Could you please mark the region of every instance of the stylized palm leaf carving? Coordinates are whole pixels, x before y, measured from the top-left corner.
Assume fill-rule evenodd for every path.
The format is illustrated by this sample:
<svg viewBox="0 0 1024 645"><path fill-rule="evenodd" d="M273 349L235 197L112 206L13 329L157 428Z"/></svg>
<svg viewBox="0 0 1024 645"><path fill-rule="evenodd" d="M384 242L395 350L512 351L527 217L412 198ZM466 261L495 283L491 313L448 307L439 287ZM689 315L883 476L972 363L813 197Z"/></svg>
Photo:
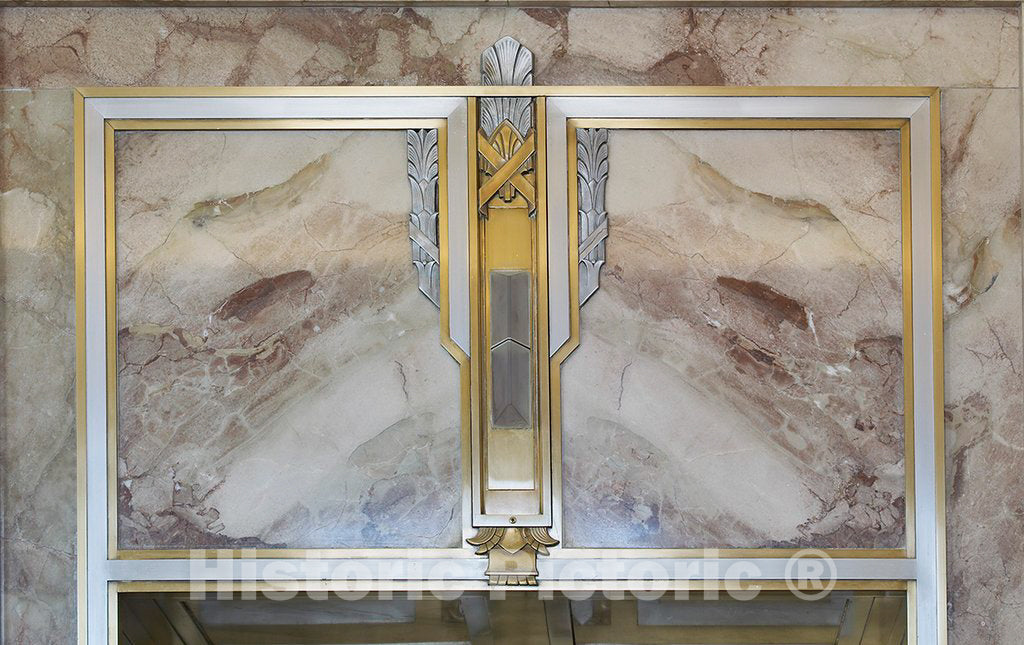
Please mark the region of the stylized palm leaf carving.
<svg viewBox="0 0 1024 645"><path fill-rule="evenodd" d="M412 197L412 207L410 212L409 233L411 241L412 261L418 273L419 288L434 304L439 306L440 280L438 216L438 131L434 129L407 130L408 175Z"/></svg>
<svg viewBox="0 0 1024 645"><path fill-rule="evenodd" d="M606 239L608 235L608 220L605 208L605 194L608 177L608 130L595 129L577 129L578 214L579 220L579 305L585 303L599 287L600 272L606 258Z"/></svg>

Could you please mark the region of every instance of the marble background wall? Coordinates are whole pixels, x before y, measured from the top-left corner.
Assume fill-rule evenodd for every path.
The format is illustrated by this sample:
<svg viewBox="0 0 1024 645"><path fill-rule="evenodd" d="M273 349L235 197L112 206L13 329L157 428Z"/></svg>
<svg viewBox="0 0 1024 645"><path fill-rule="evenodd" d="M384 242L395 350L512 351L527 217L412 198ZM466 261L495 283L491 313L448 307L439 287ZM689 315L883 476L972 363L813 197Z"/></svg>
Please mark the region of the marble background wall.
<svg viewBox="0 0 1024 645"><path fill-rule="evenodd" d="M537 84L934 85L942 87L946 399L951 643L1016 643L1024 622L1024 406L1022 401L1020 95L1019 11L1006 9L657 9L613 10L499 9L364 10L262 9L53 9L7 8L0 10L0 239L2 243L2 342L4 637L8 643L70 643L73 637L74 509L73 313L71 87L81 85L463 84L477 81L479 52L502 35L514 35L535 51Z"/></svg>

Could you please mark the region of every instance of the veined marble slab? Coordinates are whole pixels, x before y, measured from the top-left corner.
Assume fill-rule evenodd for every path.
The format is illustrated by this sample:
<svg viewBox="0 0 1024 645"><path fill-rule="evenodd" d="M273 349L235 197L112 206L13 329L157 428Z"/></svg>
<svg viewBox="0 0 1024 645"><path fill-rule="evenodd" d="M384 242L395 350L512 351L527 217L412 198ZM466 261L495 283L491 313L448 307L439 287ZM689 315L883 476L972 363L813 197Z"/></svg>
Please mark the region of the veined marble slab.
<svg viewBox="0 0 1024 645"><path fill-rule="evenodd" d="M67 124L72 120L71 91L52 90L31 92L0 91L0 331L0 489L0 557L2 561L2 632L0 639L5 644L69 643L74 641L76 560L75 429L75 366L72 150Z"/></svg>
<svg viewBox="0 0 1024 645"><path fill-rule="evenodd" d="M563 367L564 500L565 542L568 546L697 548L794 546L887 548L903 546L905 524L899 134L895 131L612 131L610 135L610 176L607 192L610 236L601 288L581 312L581 345Z"/></svg>
<svg viewBox="0 0 1024 645"><path fill-rule="evenodd" d="M479 78L479 53L503 35L513 35L535 53L535 83L547 85L931 85L947 87L1018 87L1020 13L1013 9L936 8L878 9L680 7L621 9L508 8L483 7L342 9L202 8L167 7L141 11L129 7L81 8L6 8L0 14L0 47L5 55L0 80L6 86L61 87L88 85L222 85L475 84Z"/></svg>
<svg viewBox="0 0 1024 645"><path fill-rule="evenodd" d="M119 536L121 548L183 548L233 545L295 547L457 546L462 535L458 366L439 344L439 312L419 291L409 254L405 132L304 132L144 132L119 134L116 147L118 327L118 468Z"/></svg>

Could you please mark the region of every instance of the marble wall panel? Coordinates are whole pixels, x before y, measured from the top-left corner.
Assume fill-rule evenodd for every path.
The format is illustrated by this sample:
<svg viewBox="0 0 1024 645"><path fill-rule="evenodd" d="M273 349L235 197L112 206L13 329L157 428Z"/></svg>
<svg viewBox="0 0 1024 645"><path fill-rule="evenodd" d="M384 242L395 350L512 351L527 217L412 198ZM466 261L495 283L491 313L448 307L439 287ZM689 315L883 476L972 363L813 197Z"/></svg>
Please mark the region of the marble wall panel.
<svg viewBox="0 0 1024 645"><path fill-rule="evenodd" d="M68 90L16 91L0 91L0 292L0 402L0 483L2 487L2 513L2 622L4 643L70 643L74 623L75 533L74 292L72 201L71 94Z"/></svg>
<svg viewBox="0 0 1024 645"><path fill-rule="evenodd" d="M293 547L457 546L462 534L458 366L440 345L439 312L419 291L409 248L405 131L306 131L298 132L147 132L118 134L116 150L118 351L118 485L121 548L181 548L243 545Z"/></svg>
<svg viewBox="0 0 1024 645"><path fill-rule="evenodd" d="M950 607L951 644L1014 643L1024 626L1024 542L1019 538L1024 530L1024 354L1022 347L1021 206L1020 94L1015 90L950 90L942 92L944 329L948 576Z"/></svg>
<svg viewBox="0 0 1024 645"><path fill-rule="evenodd" d="M565 539L570 546L718 547L813 546L838 548L903 546L904 542L903 383L899 136L898 131L609 131L609 237L602 286L581 311L581 344L563 366L563 403Z"/></svg>
<svg viewBox="0 0 1024 645"><path fill-rule="evenodd" d="M60 87L87 84L144 85L220 85L473 84L479 81L479 53L503 35L514 35L535 52L535 80L545 84L638 84L921 85L984 87L1018 85L1019 19L1017 11L931 8L886 9L882 21L878 10L794 9L508 9L471 8L341 9L62 9L4 10L0 18L0 47L7 63L0 70L0 85Z"/></svg>

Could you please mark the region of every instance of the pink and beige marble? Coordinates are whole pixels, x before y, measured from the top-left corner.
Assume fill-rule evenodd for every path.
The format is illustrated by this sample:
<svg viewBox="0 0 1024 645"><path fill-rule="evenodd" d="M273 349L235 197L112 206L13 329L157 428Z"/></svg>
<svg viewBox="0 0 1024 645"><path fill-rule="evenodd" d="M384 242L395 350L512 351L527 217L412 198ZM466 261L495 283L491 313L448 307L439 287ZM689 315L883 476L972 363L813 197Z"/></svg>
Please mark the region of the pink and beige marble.
<svg viewBox="0 0 1024 645"><path fill-rule="evenodd" d="M0 555L2 562L2 642L7 643L71 643L75 609L72 590L75 586L75 533L74 296L72 203L71 106L69 90L0 91L0 163L0 330L0 483L2 487Z"/></svg>
<svg viewBox="0 0 1024 645"><path fill-rule="evenodd" d="M232 85L477 84L480 52L504 35L513 35L533 50L538 84L721 84L1017 86L1019 75L1019 16L1010 10L930 9L850 10L808 9L521 9L465 7L461 8L311 9L121 9L5 10L0 17L0 47L7 63L0 68L0 83L6 86L65 87L75 85Z"/></svg>
<svg viewBox="0 0 1024 645"><path fill-rule="evenodd" d="M408 242L408 192L405 131L301 131L293 132L120 133L115 154L117 226L119 543L122 548L179 548L239 545L298 547L457 546L462 535L458 366L440 345L439 312L418 290Z"/></svg>
<svg viewBox="0 0 1024 645"><path fill-rule="evenodd" d="M719 547L808 546L839 548L903 546L904 541L904 465L899 134L895 131L611 131L609 137L609 241L601 289L582 309L580 346L562 368L563 400L565 540L570 546Z"/></svg>
<svg viewBox="0 0 1024 645"><path fill-rule="evenodd" d="M1024 541L1024 370L1024 352L1022 348L1021 205L1020 95L1017 90L951 90L942 92L944 287L945 331L944 335L948 574L952 644L1015 643L1024 627Z"/></svg>
<svg viewBox="0 0 1024 645"><path fill-rule="evenodd" d="M536 53L536 83L937 85L942 87L943 194L947 307L946 372L951 644L1015 643L1024 625L1024 551L1020 449L1024 427L1020 309L1019 10L974 8L750 9L412 9L0 8L0 99L3 105L0 146L0 235L3 245L2 423L3 515L3 637L8 643L72 643L74 594L73 292L71 238L71 85L456 84L477 81L479 51L503 35L516 35Z"/></svg>

